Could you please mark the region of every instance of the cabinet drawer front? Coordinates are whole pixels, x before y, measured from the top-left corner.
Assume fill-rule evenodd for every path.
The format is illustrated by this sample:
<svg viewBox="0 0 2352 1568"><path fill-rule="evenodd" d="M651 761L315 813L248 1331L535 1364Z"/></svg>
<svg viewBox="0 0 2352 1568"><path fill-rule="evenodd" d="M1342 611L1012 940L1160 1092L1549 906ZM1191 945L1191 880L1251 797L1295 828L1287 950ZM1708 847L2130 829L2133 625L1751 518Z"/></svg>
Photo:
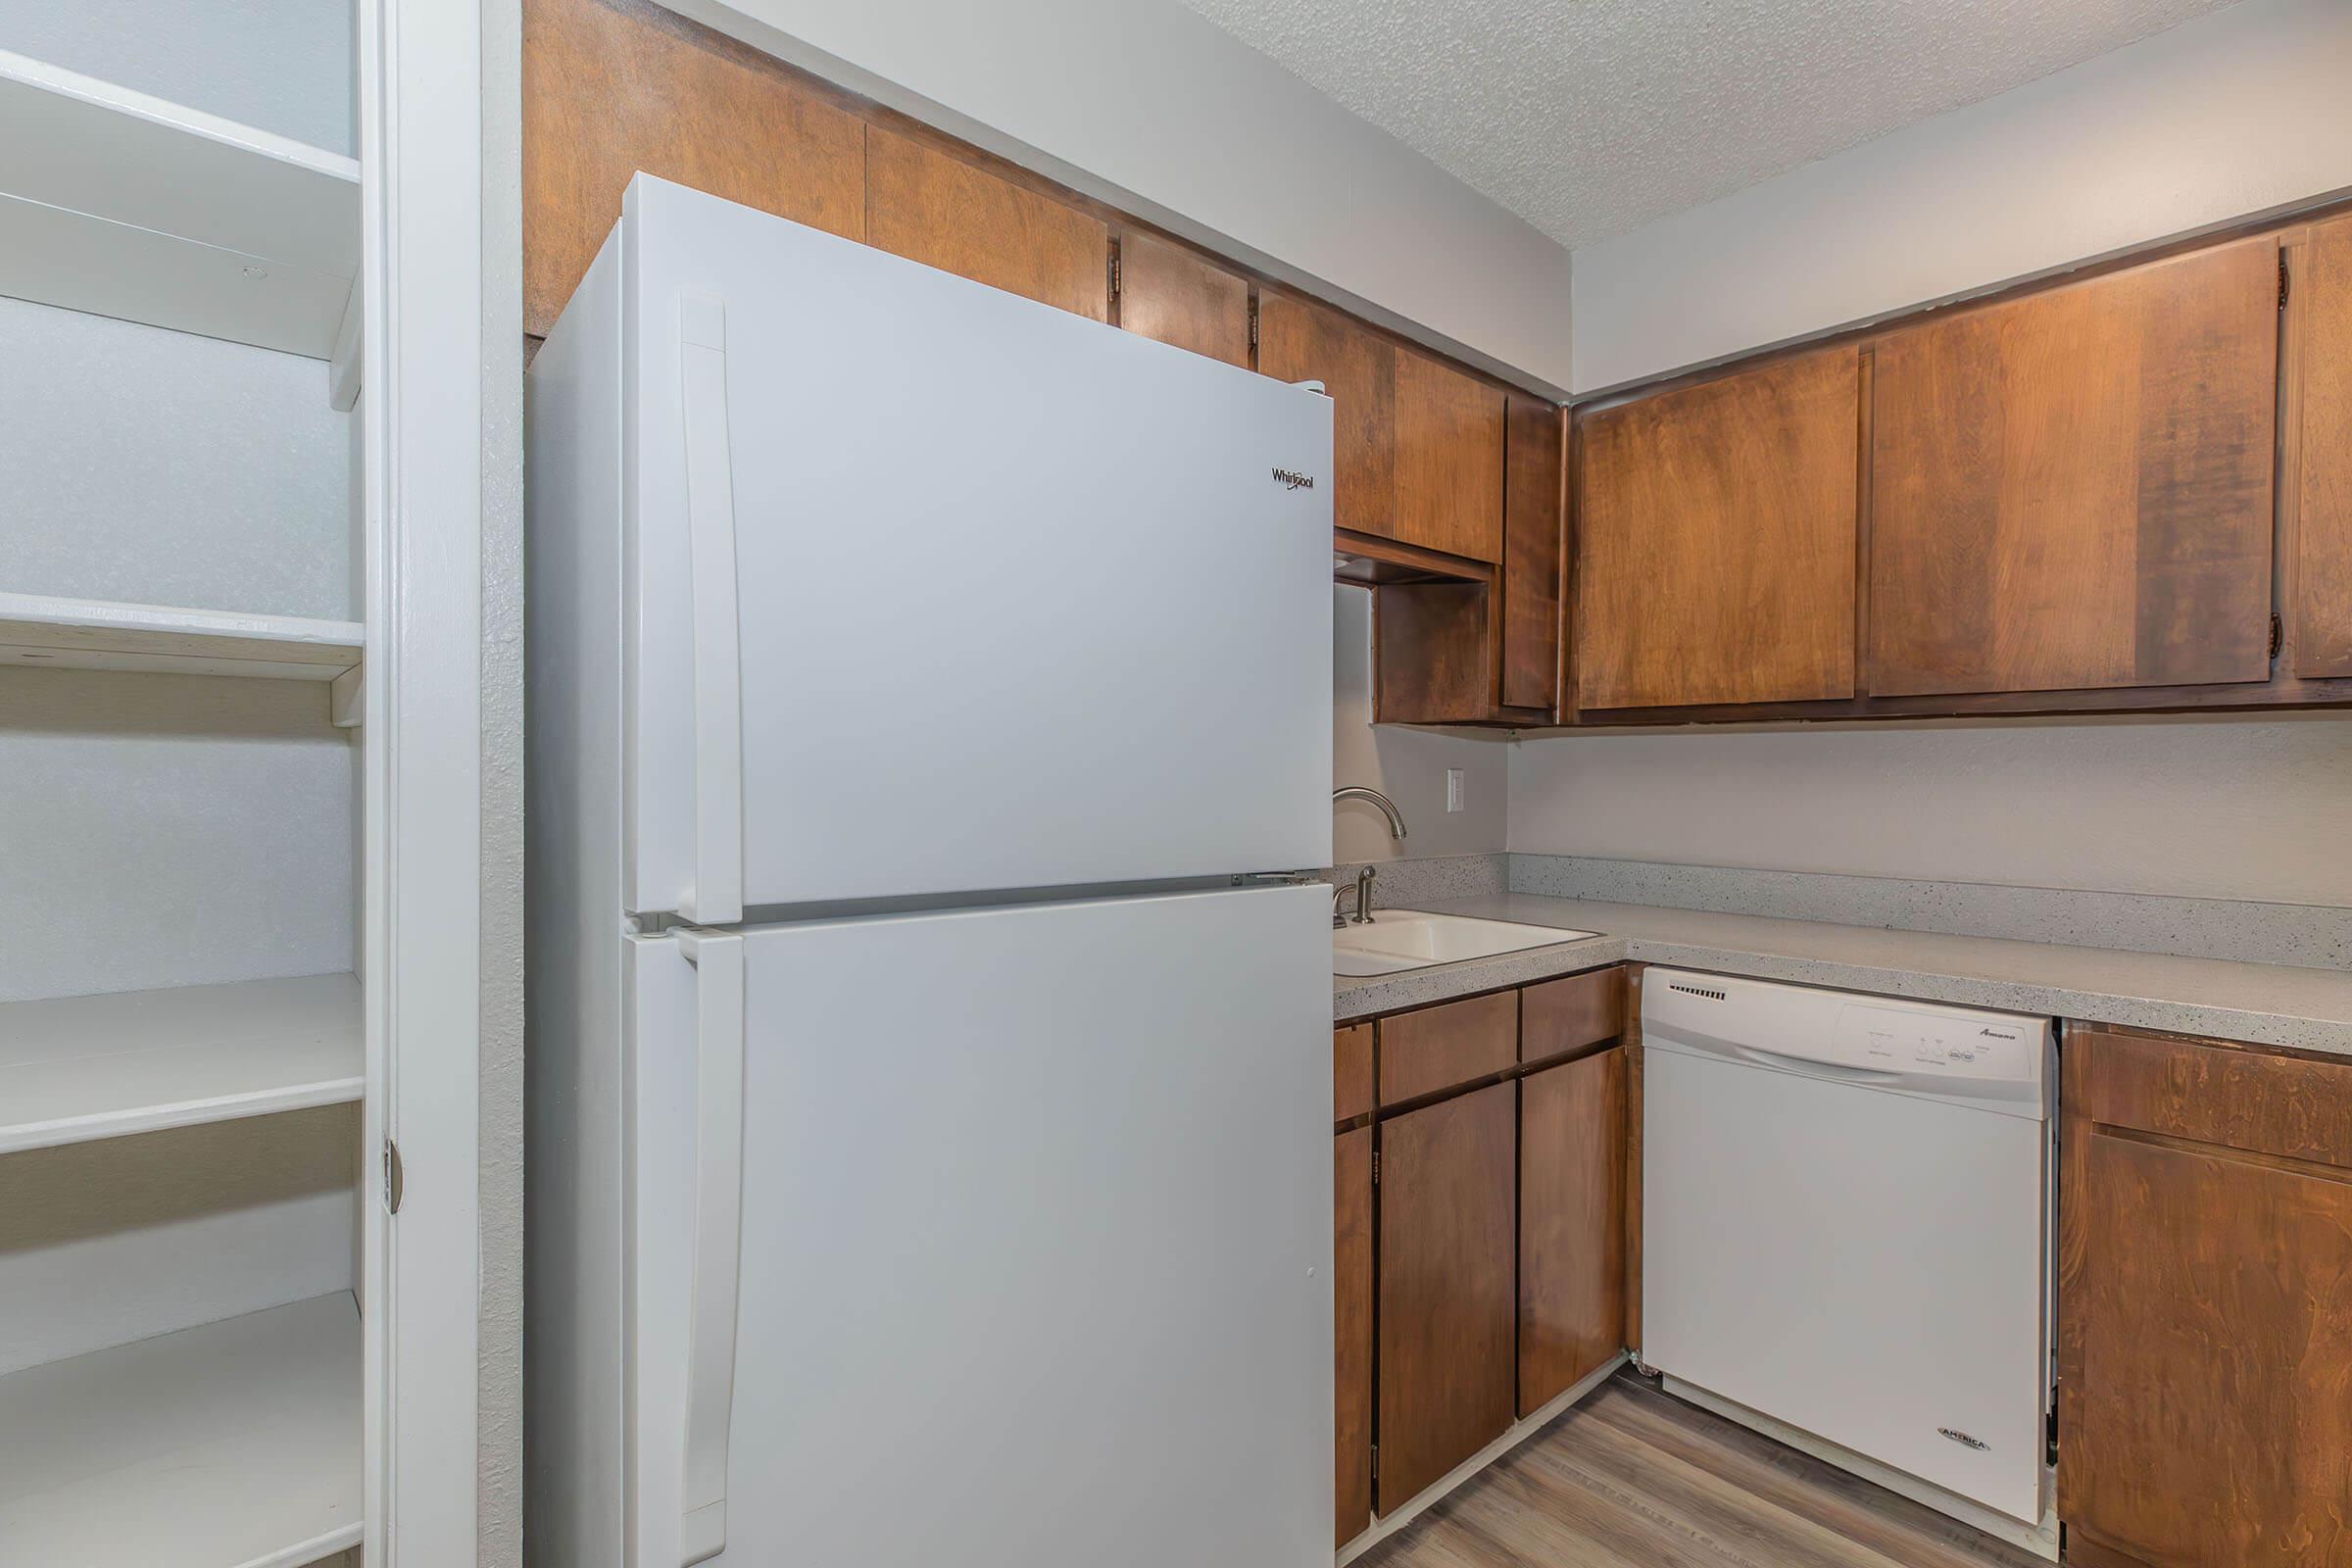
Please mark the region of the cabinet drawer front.
<svg viewBox="0 0 2352 1568"><path fill-rule="evenodd" d="M2093 1043L2087 1114L2095 1122L2244 1151L2352 1169L2352 1063L2330 1063L2214 1045L2101 1031L2090 1031L2086 1041Z"/></svg>
<svg viewBox="0 0 2352 1568"><path fill-rule="evenodd" d="M1625 1021L1624 969L1615 966L1531 986L1523 991L1520 1060L1531 1063L1622 1035Z"/></svg>
<svg viewBox="0 0 2352 1568"><path fill-rule="evenodd" d="M1506 991L1380 1020L1379 1099L1383 1104L1396 1103L1510 1068L1517 1061L1518 995Z"/></svg>
<svg viewBox="0 0 2352 1568"><path fill-rule="evenodd" d="M1373 1050L1373 1025L1369 1022L1334 1029L1334 1120L1341 1123L1370 1112L1374 1107Z"/></svg>

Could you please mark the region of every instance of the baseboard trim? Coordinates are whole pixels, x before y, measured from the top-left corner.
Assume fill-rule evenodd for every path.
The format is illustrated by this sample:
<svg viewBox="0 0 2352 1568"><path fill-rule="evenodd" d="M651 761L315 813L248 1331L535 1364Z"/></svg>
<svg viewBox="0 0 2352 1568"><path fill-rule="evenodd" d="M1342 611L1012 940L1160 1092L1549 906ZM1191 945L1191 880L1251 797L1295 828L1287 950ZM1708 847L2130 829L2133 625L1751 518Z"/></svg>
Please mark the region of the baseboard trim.
<svg viewBox="0 0 2352 1568"><path fill-rule="evenodd" d="M1522 1444L1607 1380L1629 1357L1622 1351L1588 1376L1511 1427L1485 1447L1387 1516L1376 1519L1370 1527L1339 1549L1336 1555L1336 1568L1343 1568L1405 1527L1448 1494Z"/></svg>

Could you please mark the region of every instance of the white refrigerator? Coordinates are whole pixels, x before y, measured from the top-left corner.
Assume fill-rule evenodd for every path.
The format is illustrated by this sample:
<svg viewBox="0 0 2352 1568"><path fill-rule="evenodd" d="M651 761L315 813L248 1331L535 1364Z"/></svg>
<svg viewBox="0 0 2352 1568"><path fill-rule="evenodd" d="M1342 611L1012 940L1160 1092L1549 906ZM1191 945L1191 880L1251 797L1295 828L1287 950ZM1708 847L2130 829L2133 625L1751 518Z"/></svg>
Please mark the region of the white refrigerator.
<svg viewBox="0 0 2352 1568"><path fill-rule="evenodd" d="M1322 397L642 174L615 228L529 371L528 1556L544 1568L1290 1568L1330 1562L1333 1472L1328 889L1282 875L1329 863L1331 405Z"/></svg>

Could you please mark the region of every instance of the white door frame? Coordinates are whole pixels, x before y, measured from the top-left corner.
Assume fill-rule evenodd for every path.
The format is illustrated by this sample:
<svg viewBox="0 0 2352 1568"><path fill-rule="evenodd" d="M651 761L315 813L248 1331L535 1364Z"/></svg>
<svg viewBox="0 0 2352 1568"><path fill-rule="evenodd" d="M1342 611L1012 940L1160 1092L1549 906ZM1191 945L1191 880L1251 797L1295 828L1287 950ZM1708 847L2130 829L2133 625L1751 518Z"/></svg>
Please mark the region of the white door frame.
<svg viewBox="0 0 2352 1568"><path fill-rule="evenodd" d="M367 1443L365 1561L372 1568L456 1568L476 1561L481 786L482 314L482 0L359 0L359 138L364 186L363 429L367 646L363 752L363 967L368 1001L366 1133L363 1180ZM398 1217L387 1212L386 1145L397 1144L404 1179Z"/></svg>

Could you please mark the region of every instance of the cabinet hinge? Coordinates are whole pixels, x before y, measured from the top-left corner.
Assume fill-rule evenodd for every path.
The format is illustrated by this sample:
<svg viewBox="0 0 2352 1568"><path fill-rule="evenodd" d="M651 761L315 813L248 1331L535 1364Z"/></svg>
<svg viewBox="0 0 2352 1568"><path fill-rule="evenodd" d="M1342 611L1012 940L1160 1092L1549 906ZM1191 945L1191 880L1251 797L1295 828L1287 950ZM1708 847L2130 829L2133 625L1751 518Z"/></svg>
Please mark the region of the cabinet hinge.
<svg viewBox="0 0 2352 1568"><path fill-rule="evenodd" d="M2268 653L2271 659L2277 660L2282 651L2283 641L2283 628L2281 616L2274 611L2270 618Z"/></svg>
<svg viewBox="0 0 2352 1568"><path fill-rule="evenodd" d="M1249 345L1253 350L1257 348L1259 343L1259 308L1256 300L1252 298L1249 304L1248 316Z"/></svg>
<svg viewBox="0 0 2352 1568"><path fill-rule="evenodd" d="M1120 254L1114 243L1108 254L1107 272L1108 293L1114 301L1120 295L1122 280Z"/></svg>
<svg viewBox="0 0 2352 1568"><path fill-rule="evenodd" d="M2287 304L2289 289L2289 271L2286 257L2282 250L2278 260L2278 307L2282 312Z"/></svg>
<svg viewBox="0 0 2352 1568"><path fill-rule="evenodd" d="M1379 1476L1379 1449L1377 1444L1373 1444L1370 1450L1372 1479L1377 1480Z"/></svg>
<svg viewBox="0 0 2352 1568"><path fill-rule="evenodd" d="M405 1186L405 1173L402 1158L395 1143L387 1138L383 1151L384 1174L384 1201L388 1213L397 1214L401 1206Z"/></svg>
<svg viewBox="0 0 2352 1568"><path fill-rule="evenodd" d="M1377 1149L1372 1152L1371 1167L1371 1178L1373 1186L1378 1186L1381 1174L1381 1152Z"/></svg>

